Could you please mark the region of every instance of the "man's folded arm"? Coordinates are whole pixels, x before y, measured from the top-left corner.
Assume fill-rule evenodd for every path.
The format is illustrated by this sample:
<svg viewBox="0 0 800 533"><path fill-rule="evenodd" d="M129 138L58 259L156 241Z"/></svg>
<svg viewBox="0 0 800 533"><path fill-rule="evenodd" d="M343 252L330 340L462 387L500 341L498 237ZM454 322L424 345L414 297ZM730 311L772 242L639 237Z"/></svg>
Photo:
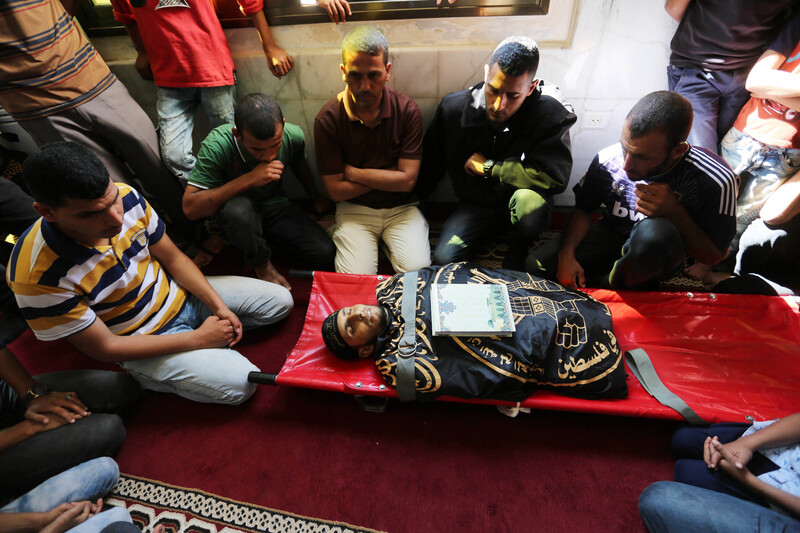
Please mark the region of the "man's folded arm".
<svg viewBox="0 0 800 533"><path fill-rule="evenodd" d="M346 165L344 175L345 181L361 185L378 190L392 192L408 192L414 189L419 173L421 160L400 158L397 164L397 169L364 169Z"/></svg>
<svg viewBox="0 0 800 533"><path fill-rule="evenodd" d="M230 181L219 187L205 189L189 184L185 189L182 201L183 210L188 219L195 220L206 218L216 213L229 200L244 193L252 187L249 179L250 173L249 173Z"/></svg>
<svg viewBox="0 0 800 533"><path fill-rule="evenodd" d="M331 200L335 202L345 201L362 195L373 189L369 187L344 180L344 172L337 174L321 174L321 177Z"/></svg>

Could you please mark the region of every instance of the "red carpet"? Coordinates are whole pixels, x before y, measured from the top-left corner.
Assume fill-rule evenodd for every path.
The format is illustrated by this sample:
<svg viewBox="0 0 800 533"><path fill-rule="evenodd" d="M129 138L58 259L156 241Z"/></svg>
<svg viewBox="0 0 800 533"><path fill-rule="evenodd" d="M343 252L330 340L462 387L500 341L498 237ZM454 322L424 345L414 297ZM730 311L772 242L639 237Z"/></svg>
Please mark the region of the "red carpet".
<svg viewBox="0 0 800 533"><path fill-rule="evenodd" d="M313 517L394 532L572 531L593 532L644 531L637 509L638 494L651 482L672 477L668 439L674 424L663 421L540 411L510 419L490 407L444 403L391 405L386 414L364 413L351 396L303 389L263 386L245 406L229 407L196 404L171 395L145 393L137 410L126 421L128 437L117 459L122 472L221 495L231 499ZM276 373L301 332L311 281L292 279L297 307L285 323L246 336L240 350L264 371ZM73 367L102 367L77 353L66 343L38 343L29 331L10 346L32 373Z"/></svg>

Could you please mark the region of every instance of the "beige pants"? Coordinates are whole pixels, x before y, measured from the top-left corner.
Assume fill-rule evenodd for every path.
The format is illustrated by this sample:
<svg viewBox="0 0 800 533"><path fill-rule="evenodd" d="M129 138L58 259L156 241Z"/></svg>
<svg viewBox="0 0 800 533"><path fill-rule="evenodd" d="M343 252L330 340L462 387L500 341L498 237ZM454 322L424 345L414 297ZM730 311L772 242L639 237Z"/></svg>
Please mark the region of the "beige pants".
<svg viewBox="0 0 800 533"><path fill-rule="evenodd" d="M336 207L336 223L332 230L332 237L337 249L335 264L336 272L359 274L376 274L378 262L378 245L381 240L385 245L384 250L387 254L393 268L397 272L413 271L430 265L430 246L428 238L428 223L414 203L393 208L375 209L347 202L339 202Z"/></svg>

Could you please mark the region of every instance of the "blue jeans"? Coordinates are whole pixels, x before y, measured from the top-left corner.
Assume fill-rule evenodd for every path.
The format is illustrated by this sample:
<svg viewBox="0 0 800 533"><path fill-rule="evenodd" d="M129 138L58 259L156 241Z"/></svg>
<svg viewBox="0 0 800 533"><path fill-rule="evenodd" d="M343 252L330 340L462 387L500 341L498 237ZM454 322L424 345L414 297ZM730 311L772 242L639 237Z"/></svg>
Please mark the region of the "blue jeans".
<svg viewBox="0 0 800 533"><path fill-rule="evenodd" d="M737 204L737 231L732 248L732 252L738 251L738 241L747 227L758 218L759 212L769 195L777 189L783 181L800 171L800 149L782 148L764 144L732 127L722 140L720 146L721 155L741 179Z"/></svg>
<svg viewBox="0 0 800 533"><path fill-rule="evenodd" d="M433 264L441 265L469 260L477 254L479 247L488 239L494 237L500 232L510 227L510 240L509 247L503 262L503 268L521 271L530 246L550 223L552 212L552 199L543 197L534 191L527 189L517 189L506 204L488 206L460 203L444 223L440 236L432 256Z"/></svg>
<svg viewBox="0 0 800 533"><path fill-rule="evenodd" d="M18 513L46 512L61 504L86 500L93 501L109 492L115 485L119 476L119 469L114 460L108 457L99 457L73 467L45 481L0 509L0 512Z"/></svg>
<svg viewBox="0 0 800 533"><path fill-rule="evenodd" d="M749 68L729 72L702 70L694 68L669 65L667 70L669 90L679 93L690 101L694 114L691 132L688 138L689 144L705 148L717 154L719 141L732 126L741 109L750 97L750 93L745 88L745 82L749 72Z"/></svg>
<svg viewBox="0 0 800 533"><path fill-rule="evenodd" d="M184 182L188 181L195 164L195 159L192 148L192 137L195 115L198 105L202 106L212 128L233 122L235 102L235 85L216 87L189 87L179 88L157 87L157 111L159 122L159 142L162 158L166 166L180 179Z"/></svg>
<svg viewBox="0 0 800 533"><path fill-rule="evenodd" d="M245 401L255 392L256 386L247 380L248 373L260 370L240 353L227 347L183 351L174 354L120 363L143 388L157 391L174 393L191 400L206 403L239 404ZM237 315L245 330L265 326L280 321L288 315L293 306L292 294L281 286L254 278L233 276L214 276L207 279L231 311ZM166 328L158 334L163 335L196 330L213 312L194 296L190 296L181 311Z"/></svg>
<svg viewBox="0 0 800 533"><path fill-rule="evenodd" d="M36 380L54 391L75 393L88 407L92 414L73 423L39 433L0 452L0 505L15 498L55 475L84 462L98 457L114 455L121 445L126 434L122 420L117 414L133 405L139 396L139 387L135 381L123 373L95 370L72 370L36 376ZM7 428L21 421L24 415L21 400L10 386L0 381L0 428Z"/></svg>
<svg viewBox="0 0 800 533"><path fill-rule="evenodd" d="M651 533L718 532L733 533L777 533L800 532L800 521L778 513L762 506L724 494L676 482L661 481L648 486L639 497L639 508L643 521Z"/></svg>

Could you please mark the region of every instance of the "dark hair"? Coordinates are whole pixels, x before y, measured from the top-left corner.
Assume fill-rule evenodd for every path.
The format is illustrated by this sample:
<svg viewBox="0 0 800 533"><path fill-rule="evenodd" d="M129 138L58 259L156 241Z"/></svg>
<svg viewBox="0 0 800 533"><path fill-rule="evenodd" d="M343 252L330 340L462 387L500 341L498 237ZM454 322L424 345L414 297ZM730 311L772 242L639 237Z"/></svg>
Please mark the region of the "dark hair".
<svg viewBox="0 0 800 533"><path fill-rule="evenodd" d="M690 102L684 97L674 92L663 90L650 93L639 100L627 115L626 122L631 138L638 138L648 134L653 131L661 131L666 134L670 150L687 139L693 121L693 111Z"/></svg>
<svg viewBox="0 0 800 533"><path fill-rule="evenodd" d="M93 200L103 197L109 185L109 173L99 158L90 150L84 146L73 142L62 141L43 145L34 153L28 156L23 164L23 177L34 199L52 208L60 207L68 198L72 199Z"/></svg>
<svg viewBox="0 0 800 533"><path fill-rule="evenodd" d="M346 61L346 53L354 53L361 52L373 56L382 55L383 60L385 65L388 64L388 55L389 51L388 42L384 35L377 29L367 25L357 27L346 35L342 43L342 63Z"/></svg>
<svg viewBox="0 0 800 533"><path fill-rule="evenodd" d="M539 59L539 52L537 44L534 40L523 36L512 36L503 40L496 48L493 52L490 61L490 66L497 64L502 72L507 75L517 77L525 74L529 74L534 78L538 69Z"/></svg>
<svg viewBox="0 0 800 533"><path fill-rule="evenodd" d="M283 123L284 118L280 107L274 99L262 93L251 93L240 99L236 105L234 117L234 124L240 135L246 130L251 135L259 140L268 140L275 136L278 125Z"/></svg>

